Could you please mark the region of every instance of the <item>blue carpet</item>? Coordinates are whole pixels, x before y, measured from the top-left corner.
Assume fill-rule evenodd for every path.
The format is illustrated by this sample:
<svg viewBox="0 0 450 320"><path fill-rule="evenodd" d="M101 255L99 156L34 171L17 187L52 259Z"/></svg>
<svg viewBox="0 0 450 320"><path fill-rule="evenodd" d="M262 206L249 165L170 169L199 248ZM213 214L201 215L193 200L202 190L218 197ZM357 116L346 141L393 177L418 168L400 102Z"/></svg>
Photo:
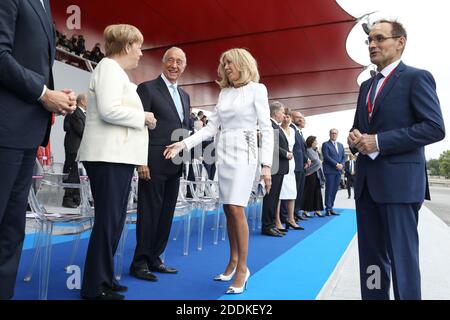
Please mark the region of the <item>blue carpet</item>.
<svg viewBox="0 0 450 320"><path fill-rule="evenodd" d="M128 286L129 290L126 294L126 299L177 300L198 300L243 299L255 300L264 299L282 300L299 299L314 299L322 288L356 232L356 223L355 210L339 210L341 217L314 218L302 223L306 230L302 231L290 230L284 238L263 237L259 232L250 231L248 266L251 272L248 289L244 294L233 296L223 295L230 283L211 281L214 276L222 272L228 260L229 249L227 241L219 241L219 245L213 245L213 233L210 229L214 218L208 215L205 232L203 251L197 251L197 221L193 220L189 256L182 256L182 232L176 241L172 240L172 234L165 254L166 264L179 270L177 275L160 274L158 282L147 282L136 279L128 275L128 268L134 252L135 240L135 228L131 225L124 253L124 271L121 284ZM66 282L69 275L65 273L64 266L72 249L71 236L56 237L53 245L48 298L64 300L79 299L79 290L67 290ZM15 299L24 300L37 299L38 280L37 267L32 282L24 283L23 279L32 257L33 235L27 235L25 242L16 285ZM83 268L89 233L84 233L74 264ZM174 221L173 232L175 232L180 221Z"/></svg>

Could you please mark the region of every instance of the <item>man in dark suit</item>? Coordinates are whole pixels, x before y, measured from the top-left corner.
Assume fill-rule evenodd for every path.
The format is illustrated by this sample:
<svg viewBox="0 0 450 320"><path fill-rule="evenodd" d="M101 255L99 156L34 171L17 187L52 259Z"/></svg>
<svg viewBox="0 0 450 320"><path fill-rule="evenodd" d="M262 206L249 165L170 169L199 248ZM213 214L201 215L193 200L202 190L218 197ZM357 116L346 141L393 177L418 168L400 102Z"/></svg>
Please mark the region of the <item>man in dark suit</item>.
<svg viewBox="0 0 450 320"><path fill-rule="evenodd" d="M275 227L275 219L278 207L279 199L283 181L284 175L288 173L289 169L289 160L293 157L292 153L288 151L288 141L278 124L282 122L284 118L284 105L280 102L274 101L270 103L270 110L272 125L274 132L274 150L273 161L271 169L272 184L270 192L263 197L262 218L262 234L270 236L279 237L285 235Z"/></svg>
<svg viewBox="0 0 450 320"><path fill-rule="evenodd" d="M323 170L325 177L325 196L326 216L339 215L338 213L333 210L334 202L341 180L342 172L344 168L345 156L345 151L343 145L337 141L338 133L338 129L331 129L329 133L330 135L330 140L322 144L323 166Z"/></svg>
<svg viewBox="0 0 450 320"><path fill-rule="evenodd" d="M349 161L348 159L345 163L345 175L347 183L346 185L348 193L348 199L352 198L351 197L351 189L354 185L354 179L356 174L355 167L355 162L354 158L355 158L353 154L349 154Z"/></svg>
<svg viewBox="0 0 450 320"><path fill-rule="evenodd" d="M66 159L69 176L66 181L68 183L80 183L79 177L78 166L76 160L77 155L83 134L85 125L87 104L87 98L86 94L80 94L77 98L77 107L73 114L69 116L69 127L67 140L65 152L68 158ZM79 189L74 189L68 188L65 192L62 205L69 208L77 208L80 202L80 196Z"/></svg>
<svg viewBox="0 0 450 320"><path fill-rule="evenodd" d="M167 244L171 227L179 189L179 182L182 170L182 164L177 164L164 158L163 153L166 146L172 144L174 139L178 140L188 136L190 101L188 94L176 85L186 66L186 55L181 49L174 47L166 51L163 58L163 73L157 78L139 85L137 91L142 101L145 111L153 112L158 124L156 128L149 132L148 166L142 166L138 168L139 178L138 192L137 225L136 233L137 243L133 260L130 269L130 274L140 279L156 282L157 278L152 272L169 273L177 273L176 269L165 266L159 257L164 251Z"/></svg>
<svg viewBox="0 0 450 320"><path fill-rule="evenodd" d="M356 164L355 198L356 202L361 291L363 299L388 299L392 273L395 299L421 299L421 291L418 247L419 243L417 227L419 210L424 200L430 198L429 193L424 150L424 146L443 139L446 134L434 79L429 72L407 66L400 61L407 41L407 34L402 24L395 21L380 20L371 26L369 36L367 41L371 60L377 67L377 75L362 83L360 90L353 127L349 135L348 140L353 152L359 152Z"/></svg>
<svg viewBox="0 0 450 320"><path fill-rule="evenodd" d="M46 146L50 132L51 113L64 114L73 112L75 108L75 97L72 91L66 90L61 92L53 91L52 65L55 57L55 34L48 0L36 1L14 0L1 0L0 5L0 156L2 164L2 175L0 185L0 299L10 299L13 295L16 276L22 248L25 230L25 213L27 205L27 197L30 187L37 149L39 145Z"/></svg>

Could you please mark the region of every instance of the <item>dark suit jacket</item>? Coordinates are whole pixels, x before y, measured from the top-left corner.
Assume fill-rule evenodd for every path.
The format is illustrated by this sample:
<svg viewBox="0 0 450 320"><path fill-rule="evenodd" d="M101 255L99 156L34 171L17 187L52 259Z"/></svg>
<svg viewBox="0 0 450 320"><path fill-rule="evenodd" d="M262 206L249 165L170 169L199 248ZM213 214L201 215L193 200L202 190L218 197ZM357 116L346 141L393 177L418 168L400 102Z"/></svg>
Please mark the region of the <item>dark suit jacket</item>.
<svg viewBox="0 0 450 320"><path fill-rule="evenodd" d="M373 78L366 81L361 85L353 127L357 129L362 133L377 134L380 153L376 159L372 160L368 156L360 154L357 159L356 166L355 199L360 197L365 183L375 203L422 203L424 199L429 197L424 150L424 146L441 140L445 137L445 130L434 78L428 71L413 68L400 63L379 94L376 101L370 122L366 102L367 97Z"/></svg>
<svg viewBox="0 0 450 320"><path fill-rule="evenodd" d="M336 174L341 172L336 167L337 163L344 164L345 162L345 151L343 146L341 143L337 142L339 153L337 152L335 147L330 140L322 144L323 167L324 174Z"/></svg>
<svg viewBox="0 0 450 320"><path fill-rule="evenodd" d="M346 178L347 177L354 177L355 175L353 176L351 176L350 164L350 160L348 160L345 162L344 169ZM353 160L353 167L354 165L353 170L356 175L356 161L354 160Z"/></svg>
<svg viewBox="0 0 450 320"><path fill-rule="evenodd" d="M289 161L287 157L289 150L289 144L287 139L281 128L272 120L271 120L274 131L274 152L271 171L271 174L274 175L278 174L283 175L287 174L289 171Z"/></svg>
<svg viewBox="0 0 450 320"><path fill-rule="evenodd" d="M70 128L68 133L67 146L67 152L72 153L77 153L81 142L85 125L86 116L81 109L77 107L74 113L70 116L69 121Z"/></svg>
<svg viewBox="0 0 450 320"><path fill-rule="evenodd" d="M0 0L0 140L0 146L15 148L36 148L39 144L46 145L49 137L51 113L45 110L38 100L42 93L45 84L49 89L53 89L52 67L55 56L55 34L50 11L50 5L48 0L44 0L47 12L43 8L40 1L28 0Z"/></svg>
<svg viewBox="0 0 450 320"><path fill-rule="evenodd" d="M299 171L303 172L304 170L304 166L307 162L308 159L306 153L305 145L303 144L303 140L302 136L298 131L296 126L292 124L289 126L295 130L295 143L293 149L294 158L295 162L295 171Z"/></svg>
<svg viewBox="0 0 450 320"><path fill-rule="evenodd" d="M150 168L150 174L159 174L164 175L181 173L182 164L176 165L170 160L166 160L162 154L166 146L171 144L175 141L179 141L188 136L189 132L190 100L188 94L182 89L178 87L179 92L184 110L184 117L183 124L180 120L175 105L168 89L163 79L160 76L154 80L142 83L138 86L137 91L142 101L143 105L145 111L153 112L158 124L154 130L149 130L149 141L148 164ZM172 141L172 133L178 129L183 129L184 137L176 136Z"/></svg>

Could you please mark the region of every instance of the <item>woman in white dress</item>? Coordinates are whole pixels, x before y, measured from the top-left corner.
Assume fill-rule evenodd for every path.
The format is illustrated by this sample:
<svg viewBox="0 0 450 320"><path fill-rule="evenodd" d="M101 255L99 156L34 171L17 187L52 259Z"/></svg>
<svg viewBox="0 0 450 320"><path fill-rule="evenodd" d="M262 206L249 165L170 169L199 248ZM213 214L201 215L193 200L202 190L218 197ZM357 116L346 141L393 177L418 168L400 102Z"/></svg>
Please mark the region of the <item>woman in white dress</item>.
<svg viewBox="0 0 450 320"><path fill-rule="evenodd" d="M280 193L280 200L278 204L277 213L275 221L276 228L282 232L286 232L290 228L297 230L303 230L303 228L298 225L295 220L294 214L295 200L297 197L297 186L295 174L295 160L293 157L289 162L289 170L288 174L284 175L281 192ZM295 130L290 126L291 120L291 112L289 108L285 108L285 116L283 121L280 127L282 130L288 141L289 150L292 154L295 141ZM286 229L283 228L281 223L280 216L280 208L281 200L287 200L288 219L286 222Z"/></svg>
<svg viewBox="0 0 450 320"><path fill-rule="evenodd" d="M229 281L234 277L233 284L227 290L228 295L242 293L246 287L250 273L247 267L248 243L249 234L247 221L244 210L248 203L257 170L258 162L262 165L261 174L264 180L267 192L270 192L271 180L270 168L272 164L273 148L273 131L270 118L267 89L263 84L258 83L259 77L256 61L249 52L243 49L230 49L222 54L218 69L221 79L218 83L221 89L218 102L205 127L185 140L168 146L164 153L167 159L172 158L184 149L188 150L205 140L215 136L220 131L217 147L217 154L218 158L217 167L220 201L223 205L226 216L230 248L230 259L224 272L214 279L220 281ZM262 134L262 141L261 162L258 161L257 124Z"/></svg>

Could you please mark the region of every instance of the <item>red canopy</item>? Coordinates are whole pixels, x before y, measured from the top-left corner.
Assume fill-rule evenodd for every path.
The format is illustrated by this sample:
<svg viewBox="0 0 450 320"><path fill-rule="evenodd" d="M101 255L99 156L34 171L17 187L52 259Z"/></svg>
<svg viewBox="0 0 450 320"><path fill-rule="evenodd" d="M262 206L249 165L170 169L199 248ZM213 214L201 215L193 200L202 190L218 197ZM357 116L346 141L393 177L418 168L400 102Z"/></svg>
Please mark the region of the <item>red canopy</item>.
<svg viewBox="0 0 450 320"><path fill-rule="evenodd" d="M108 24L125 23L134 25L141 30L145 38L143 48L144 55L138 68L130 73L132 80L137 83L157 77L161 71L161 59L165 50L172 46L178 46L186 52L188 65L179 82L190 95L192 107L211 109L217 101L219 89L215 83L219 58L222 52L230 48L237 47L247 48L258 61L262 82L267 86L270 99L280 100L289 107L300 110L306 115L310 115L355 108L358 91L357 78L363 68L348 57L345 47L347 35L355 24L355 19L344 11L334 0L148 0L109 1L80 0L54 0L51 5L58 30L69 36L73 34L83 34L87 40L88 51L96 42L103 43L102 32ZM78 5L81 9L81 30L68 30L66 26L67 8L71 5Z"/></svg>

